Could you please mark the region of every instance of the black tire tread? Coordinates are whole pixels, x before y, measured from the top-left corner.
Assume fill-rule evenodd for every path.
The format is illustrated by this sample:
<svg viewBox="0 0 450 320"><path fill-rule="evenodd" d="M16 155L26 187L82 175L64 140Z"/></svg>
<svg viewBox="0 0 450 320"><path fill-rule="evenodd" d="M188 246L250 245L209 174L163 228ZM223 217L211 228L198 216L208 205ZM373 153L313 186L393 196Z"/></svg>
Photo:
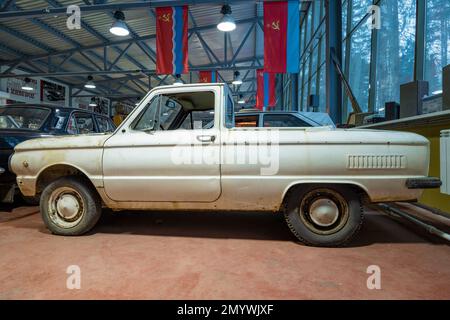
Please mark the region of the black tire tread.
<svg viewBox="0 0 450 320"><path fill-rule="evenodd" d="M48 229L55 235L71 236L78 236L86 233L92 229L97 223L101 215L102 206L100 198L94 187L87 181L81 177L77 176L64 176L50 183L44 190L41 196L40 210L42 218L44 221ZM44 212L45 212L46 199L47 195L52 188L61 185L68 185L78 190L82 195L86 203L87 211L83 220L73 228L69 229L65 229L58 226L53 223Z"/></svg>
<svg viewBox="0 0 450 320"><path fill-rule="evenodd" d="M287 225L290 230L297 239L302 243L308 246L323 247L340 247L344 246L353 240L354 238L359 232L362 227L364 220L364 208L361 200L363 195L359 195L360 202L360 218L359 223L351 234L349 234L346 238L341 241L328 244L320 244L311 242L307 240L299 234L289 217L288 206L289 201L291 201L291 197L295 194L295 190L294 192L288 194L288 199L287 203L283 207L283 215ZM324 186L319 186L322 187Z"/></svg>

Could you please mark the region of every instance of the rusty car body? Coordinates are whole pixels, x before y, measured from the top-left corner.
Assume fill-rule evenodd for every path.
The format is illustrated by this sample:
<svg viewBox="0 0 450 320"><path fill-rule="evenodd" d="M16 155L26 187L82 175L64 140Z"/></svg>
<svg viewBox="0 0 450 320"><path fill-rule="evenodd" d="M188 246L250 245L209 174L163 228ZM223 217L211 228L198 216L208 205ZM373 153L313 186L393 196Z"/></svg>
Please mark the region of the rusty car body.
<svg viewBox="0 0 450 320"><path fill-rule="evenodd" d="M429 141L423 137L412 133L354 129L348 130L329 127L281 128L239 128L234 126L234 106L230 91L225 84L202 84L198 85L166 86L153 89L118 128L113 134L47 138L27 141L17 145L9 165L17 176L17 182L23 194L30 196L41 195L41 214L48 228L55 234L68 235L80 235L91 229L97 222L103 206L116 210L150 210L253 211L283 212L290 230L304 243L319 246L338 246L347 242L359 231L363 218L362 205L367 202L410 201L419 198L423 188L436 187L441 183L438 179L428 177L429 155ZM264 146L264 152L273 152L273 161L250 161L251 156L259 153ZM211 121L211 116L215 125L205 130L203 125ZM203 158L199 161L191 161L200 153ZM235 161L242 154L246 161Z"/></svg>

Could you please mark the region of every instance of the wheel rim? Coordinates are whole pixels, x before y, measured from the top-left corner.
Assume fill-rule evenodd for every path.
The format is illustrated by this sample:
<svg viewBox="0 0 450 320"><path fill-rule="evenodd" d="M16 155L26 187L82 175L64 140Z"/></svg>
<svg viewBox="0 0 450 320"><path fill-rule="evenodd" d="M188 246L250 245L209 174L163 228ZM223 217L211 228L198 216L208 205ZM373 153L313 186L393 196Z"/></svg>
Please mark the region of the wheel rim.
<svg viewBox="0 0 450 320"><path fill-rule="evenodd" d="M349 213L347 202L341 195L333 190L327 189L316 189L306 194L302 200L299 209L299 214L302 221L309 230L317 234L326 235L334 234L343 228L348 221Z"/></svg>
<svg viewBox="0 0 450 320"><path fill-rule="evenodd" d="M49 198L48 203L48 209L49 215L51 219L54 223L60 227L65 228L71 228L77 225L85 214L85 207L83 199L79 192L72 188L68 187L62 187L53 191Z"/></svg>

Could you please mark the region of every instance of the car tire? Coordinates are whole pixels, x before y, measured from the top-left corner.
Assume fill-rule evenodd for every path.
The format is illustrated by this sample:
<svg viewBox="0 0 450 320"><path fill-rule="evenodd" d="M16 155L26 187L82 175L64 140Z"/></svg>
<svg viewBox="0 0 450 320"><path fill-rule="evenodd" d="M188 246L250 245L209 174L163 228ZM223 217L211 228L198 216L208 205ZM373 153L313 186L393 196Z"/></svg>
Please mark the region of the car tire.
<svg viewBox="0 0 450 320"><path fill-rule="evenodd" d="M342 246L349 242L358 232L362 225L364 212L361 203L361 196L355 189L345 186L325 186L315 185L315 186L296 187L288 196L285 208L284 215L288 226L295 236L303 243L307 245L323 247L335 247Z"/></svg>
<svg viewBox="0 0 450 320"><path fill-rule="evenodd" d="M43 220L48 229L54 234L68 236L75 236L84 234L92 229L98 221L101 215L102 208L100 199L94 187L87 181L79 177L71 176L60 178L47 186L41 194L40 209Z"/></svg>

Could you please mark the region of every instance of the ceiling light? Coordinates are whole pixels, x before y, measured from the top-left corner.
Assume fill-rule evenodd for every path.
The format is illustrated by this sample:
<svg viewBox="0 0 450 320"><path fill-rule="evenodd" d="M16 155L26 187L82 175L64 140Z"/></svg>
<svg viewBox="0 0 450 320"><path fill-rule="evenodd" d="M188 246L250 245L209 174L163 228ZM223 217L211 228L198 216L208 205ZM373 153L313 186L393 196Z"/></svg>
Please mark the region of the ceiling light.
<svg viewBox="0 0 450 320"><path fill-rule="evenodd" d="M96 107L97 105L95 98L94 96L92 99L91 97L91 100L89 104L90 107Z"/></svg>
<svg viewBox="0 0 450 320"><path fill-rule="evenodd" d="M442 90L438 90L433 92L432 91L432 95L436 95L441 94L444 92Z"/></svg>
<svg viewBox="0 0 450 320"><path fill-rule="evenodd" d="M245 99L244 101L243 95L240 95L239 97L238 104L245 104Z"/></svg>
<svg viewBox="0 0 450 320"><path fill-rule="evenodd" d="M88 81L85 85L84 87L88 89L95 89L96 87L95 83L93 82L93 78L92 76L88 76Z"/></svg>
<svg viewBox="0 0 450 320"><path fill-rule="evenodd" d="M183 85L184 83L182 79L181 80L181 75L177 74L176 77L176 79L174 83L172 84L175 85Z"/></svg>
<svg viewBox="0 0 450 320"><path fill-rule="evenodd" d="M221 20L217 25L217 29L224 32L228 32L232 31L236 29L236 24L234 19L231 14L232 13L231 8L229 5L223 5L221 11L223 15L222 19Z"/></svg>
<svg viewBox="0 0 450 320"><path fill-rule="evenodd" d="M241 78L239 70L238 72L237 70L234 74L234 79L232 83L234 85L241 85L243 82Z"/></svg>
<svg viewBox="0 0 450 320"><path fill-rule="evenodd" d="M34 89L31 85L31 80L30 78L26 78L25 77L24 82L21 88L21 89L25 91L33 91Z"/></svg>
<svg viewBox="0 0 450 320"><path fill-rule="evenodd" d="M123 37L124 36L128 36L130 32L124 20L125 20L125 16L123 12L121 11L116 11L114 14L115 21L113 23L110 29L109 28L110 33L114 34L114 35Z"/></svg>

